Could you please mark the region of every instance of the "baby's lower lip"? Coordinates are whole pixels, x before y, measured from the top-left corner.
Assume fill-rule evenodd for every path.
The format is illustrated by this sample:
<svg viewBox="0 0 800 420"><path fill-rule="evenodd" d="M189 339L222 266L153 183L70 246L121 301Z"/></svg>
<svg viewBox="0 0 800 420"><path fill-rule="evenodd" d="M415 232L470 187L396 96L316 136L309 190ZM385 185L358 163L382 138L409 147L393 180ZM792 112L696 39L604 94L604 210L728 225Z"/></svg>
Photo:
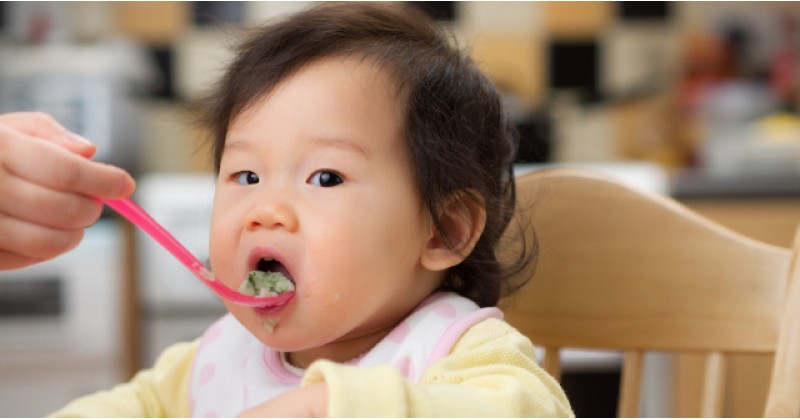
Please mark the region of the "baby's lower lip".
<svg viewBox="0 0 800 420"><path fill-rule="evenodd" d="M273 315L283 309L283 307L287 304L284 304L277 306L259 307L253 308L257 315L264 317L263 316Z"/></svg>

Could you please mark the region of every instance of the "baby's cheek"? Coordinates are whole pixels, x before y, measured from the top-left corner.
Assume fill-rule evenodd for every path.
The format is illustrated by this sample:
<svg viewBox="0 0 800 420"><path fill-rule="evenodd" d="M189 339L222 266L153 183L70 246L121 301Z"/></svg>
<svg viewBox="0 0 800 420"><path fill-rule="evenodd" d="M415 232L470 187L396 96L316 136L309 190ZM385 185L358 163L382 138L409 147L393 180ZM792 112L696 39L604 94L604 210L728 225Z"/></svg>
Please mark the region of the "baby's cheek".
<svg viewBox="0 0 800 420"><path fill-rule="evenodd" d="M231 241L227 240L225 235L215 234L213 227L210 233L209 246L208 245L209 252L210 268L212 272L216 274L219 278L229 280L225 283L232 282L237 286L242 279L228 279L229 275L225 275L233 269L230 264L237 260L234 257L235 249ZM239 282L233 281L238 280Z"/></svg>
<svg viewBox="0 0 800 420"><path fill-rule="evenodd" d="M218 245L219 241L215 240L213 234L209 241L209 251L210 269L215 273L221 271L222 267L218 266L218 261L220 261L219 250L220 249Z"/></svg>
<svg viewBox="0 0 800 420"><path fill-rule="evenodd" d="M347 290L343 290L335 289L336 290L331 290L324 296L320 296L320 299L324 299L319 306L321 313L339 314L346 308L353 303Z"/></svg>

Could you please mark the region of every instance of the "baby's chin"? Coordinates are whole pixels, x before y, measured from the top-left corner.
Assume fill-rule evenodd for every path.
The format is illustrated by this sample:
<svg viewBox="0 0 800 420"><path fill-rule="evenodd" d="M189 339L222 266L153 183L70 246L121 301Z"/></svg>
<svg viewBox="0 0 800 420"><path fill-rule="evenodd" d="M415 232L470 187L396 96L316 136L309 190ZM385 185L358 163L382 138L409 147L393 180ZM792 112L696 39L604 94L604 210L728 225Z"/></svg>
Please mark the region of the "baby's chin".
<svg viewBox="0 0 800 420"><path fill-rule="evenodd" d="M289 321L276 316L253 316L253 308L246 308L252 312L243 314L241 310L231 311L234 316L248 331L252 335L267 347L280 352L288 352L308 350L319 343L309 341L308 339L303 337L303 332L298 330L296 326L291 326Z"/></svg>
<svg viewBox="0 0 800 420"><path fill-rule="evenodd" d="M266 318L257 320L249 319L245 325L249 332L264 345L274 350L282 352L289 351L296 351L298 347L298 343L294 343L295 339L295 335L289 329L279 318Z"/></svg>

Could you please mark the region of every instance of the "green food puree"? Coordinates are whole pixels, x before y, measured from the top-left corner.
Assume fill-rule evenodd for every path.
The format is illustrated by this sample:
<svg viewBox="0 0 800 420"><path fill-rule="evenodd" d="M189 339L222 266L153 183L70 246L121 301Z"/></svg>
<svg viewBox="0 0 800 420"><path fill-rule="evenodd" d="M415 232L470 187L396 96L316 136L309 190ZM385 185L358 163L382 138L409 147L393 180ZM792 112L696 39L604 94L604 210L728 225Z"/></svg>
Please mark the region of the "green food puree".
<svg viewBox="0 0 800 420"><path fill-rule="evenodd" d="M243 282L239 285L239 292L250 296L267 297L271 297L294 290L294 283L281 273L275 272L251 271Z"/></svg>

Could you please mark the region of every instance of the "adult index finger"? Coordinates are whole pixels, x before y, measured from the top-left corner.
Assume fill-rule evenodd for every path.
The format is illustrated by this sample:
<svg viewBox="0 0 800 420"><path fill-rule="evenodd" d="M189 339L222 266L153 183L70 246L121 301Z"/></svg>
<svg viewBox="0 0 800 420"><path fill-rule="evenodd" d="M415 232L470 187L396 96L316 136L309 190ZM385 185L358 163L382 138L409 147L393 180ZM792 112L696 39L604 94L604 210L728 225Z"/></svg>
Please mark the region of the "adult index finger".
<svg viewBox="0 0 800 420"><path fill-rule="evenodd" d="M0 114L0 125L4 125L27 135L51 141L73 152L85 157L92 157L96 150L96 146L89 141L78 135L71 132L48 114L40 112L13 112L15 113Z"/></svg>
<svg viewBox="0 0 800 420"><path fill-rule="evenodd" d="M26 139L11 139L7 136L0 135L0 163L6 171L34 183L61 191L77 193L102 198L119 198L129 196L135 190L135 183L130 174L120 168L87 159L46 141L30 137ZM6 129L0 126L0 134L8 134Z"/></svg>

